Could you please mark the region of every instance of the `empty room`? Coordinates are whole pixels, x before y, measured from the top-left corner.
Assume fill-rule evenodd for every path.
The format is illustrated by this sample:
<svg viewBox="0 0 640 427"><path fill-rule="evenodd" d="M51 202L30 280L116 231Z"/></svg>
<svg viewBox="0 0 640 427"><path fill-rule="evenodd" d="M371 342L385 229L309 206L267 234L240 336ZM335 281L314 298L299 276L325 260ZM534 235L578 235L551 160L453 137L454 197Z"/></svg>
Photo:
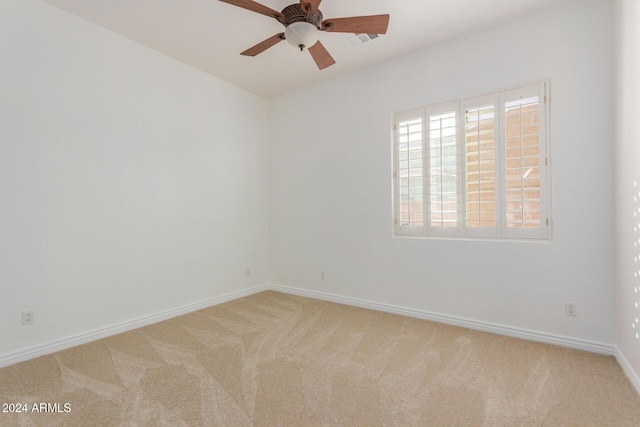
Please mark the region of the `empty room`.
<svg viewBox="0 0 640 427"><path fill-rule="evenodd" d="M640 3L636 0L349 0L109 0L0 0L0 425L369 426L640 426L640 33Z"/></svg>

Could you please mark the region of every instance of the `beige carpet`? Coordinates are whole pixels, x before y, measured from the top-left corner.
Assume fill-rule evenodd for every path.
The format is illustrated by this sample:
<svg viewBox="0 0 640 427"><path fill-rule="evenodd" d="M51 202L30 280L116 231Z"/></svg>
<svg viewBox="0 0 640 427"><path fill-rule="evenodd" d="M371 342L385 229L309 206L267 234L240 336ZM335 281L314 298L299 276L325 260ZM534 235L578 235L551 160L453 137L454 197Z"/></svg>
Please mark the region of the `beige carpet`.
<svg viewBox="0 0 640 427"><path fill-rule="evenodd" d="M27 403L27 414L0 413L0 425L9 426L361 426L640 426L640 399L613 358L454 327L420 320L267 291L98 341L0 369L0 403ZM33 403L51 403L46 408L57 412L34 412Z"/></svg>

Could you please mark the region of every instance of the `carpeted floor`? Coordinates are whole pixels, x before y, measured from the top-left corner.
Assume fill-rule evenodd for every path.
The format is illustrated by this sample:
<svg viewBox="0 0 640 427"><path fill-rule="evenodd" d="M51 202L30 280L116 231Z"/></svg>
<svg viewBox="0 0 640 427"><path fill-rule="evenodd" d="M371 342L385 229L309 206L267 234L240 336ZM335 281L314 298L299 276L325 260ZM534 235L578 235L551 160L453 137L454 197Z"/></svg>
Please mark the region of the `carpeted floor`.
<svg viewBox="0 0 640 427"><path fill-rule="evenodd" d="M27 412L21 414L0 412L0 426L15 426L421 426L640 426L640 399L614 358L464 329L416 319L267 291L98 341L0 369L0 404L26 404Z"/></svg>

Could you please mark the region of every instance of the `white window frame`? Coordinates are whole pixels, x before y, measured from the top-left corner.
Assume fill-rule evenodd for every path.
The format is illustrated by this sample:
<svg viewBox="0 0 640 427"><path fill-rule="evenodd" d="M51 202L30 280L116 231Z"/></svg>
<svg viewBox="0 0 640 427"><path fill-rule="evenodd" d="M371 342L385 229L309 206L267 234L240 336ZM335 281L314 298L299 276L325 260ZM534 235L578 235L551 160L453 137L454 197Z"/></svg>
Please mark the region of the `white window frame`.
<svg viewBox="0 0 640 427"><path fill-rule="evenodd" d="M549 81L546 80L494 92L490 94L434 104L394 114L393 137L393 197L394 235L401 236L532 240L551 240L551 189L549 117L550 111ZM504 133L506 116L505 109L506 102L537 95L539 102L539 130L540 204L540 227L507 227L506 174L506 139ZM494 129L496 173L496 227L467 227L467 218L465 150L465 113L468 109L487 104L494 105ZM457 181L457 223L455 227L433 226L431 212L431 165L430 161L431 117L447 113L455 110L456 127ZM423 226L408 226L400 221L400 163L399 140L400 123L413 119L420 119L422 127L422 178Z"/></svg>

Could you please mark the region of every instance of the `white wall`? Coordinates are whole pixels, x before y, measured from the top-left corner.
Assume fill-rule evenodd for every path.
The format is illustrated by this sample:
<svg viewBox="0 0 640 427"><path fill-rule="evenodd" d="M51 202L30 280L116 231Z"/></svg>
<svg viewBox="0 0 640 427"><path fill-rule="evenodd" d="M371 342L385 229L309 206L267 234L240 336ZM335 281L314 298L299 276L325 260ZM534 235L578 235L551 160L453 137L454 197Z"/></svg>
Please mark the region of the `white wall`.
<svg viewBox="0 0 640 427"><path fill-rule="evenodd" d="M372 301L610 345L614 344L613 241L613 126L612 7L608 1L579 0L454 41L273 100L271 106L269 197L270 280L277 284ZM547 78L551 80L551 130L553 214L553 243L540 243L392 238L391 121L393 112L431 103L479 94ZM577 302L578 318L565 317L564 301ZM326 280L320 280L320 270L326 273Z"/></svg>
<svg viewBox="0 0 640 427"><path fill-rule="evenodd" d="M616 141L615 148L616 212L616 291L617 337L616 341L619 351L635 374L636 387L640 390L640 290L640 132L638 128L640 121L640 85L637 80L640 75L640 3L635 0L616 0L616 82L615 117Z"/></svg>
<svg viewBox="0 0 640 427"><path fill-rule="evenodd" d="M267 192L268 106L266 101L39 1L35 0L0 0L0 252L0 356L61 339L248 288L267 281ZM34 310L35 325L21 327L21 311ZM245 278L245 267L252 268L252 277Z"/></svg>

